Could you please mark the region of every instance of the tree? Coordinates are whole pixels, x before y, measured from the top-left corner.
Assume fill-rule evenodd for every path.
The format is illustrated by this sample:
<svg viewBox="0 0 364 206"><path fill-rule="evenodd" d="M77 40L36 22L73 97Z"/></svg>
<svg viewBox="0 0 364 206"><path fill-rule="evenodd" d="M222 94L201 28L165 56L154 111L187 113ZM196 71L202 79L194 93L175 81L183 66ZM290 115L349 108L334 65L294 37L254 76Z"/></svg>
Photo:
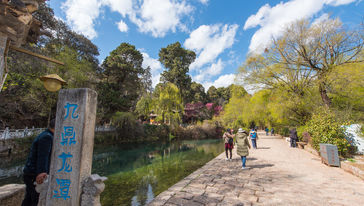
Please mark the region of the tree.
<svg viewBox="0 0 364 206"><path fill-rule="evenodd" d="M37 44L24 44L22 47L33 52L54 58L64 62L66 66L58 66L52 63L44 61L28 55L10 50L8 57L8 63L9 73L3 89L0 94L0 127L11 126L18 128L28 126L45 127L48 119L56 111L56 104L57 94L45 91L41 82L38 77L51 73L57 73L69 83L65 88L82 87L86 87L93 88L96 80L95 73L98 66L98 61L96 57L98 54L98 48L89 40L85 37L74 32L63 22L55 18L53 11L44 1L38 1L39 9L32 15L42 23L44 31L48 31L48 36L41 36Z"/></svg>
<svg viewBox="0 0 364 206"><path fill-rule="evenodd" d="M153 88L152 85L152 81L151 68L148 66L144 71L143 76L142 74L141 79L142 89L144 90L141 92L145 94L143 95L148 95L152 93Z"/></svg>
<svg viewBox="0 0 364 206"><path fill-rule="evenodd" d="M229 86L230 90L230 96L232 97L236 96L237 97L243 97L248 94L246 90L245 90L243 86L239 85L238 85L233 84Z"/></svg>
<svg viewBox="0 0 364 206"><path fill-rule="evenodd" d="M11 125L19 127L32 126L46 126L46 122L55 115L56 109L57 93L51 93L46 91L38 77L48 73L56 73L66 80L68 84L63 88L70 88L81 87L94 88L95 79L96 75L92 63L82 58L78 55L77 51L66 46L57 45L53 45L56 49L58 54L54 57L63 62L65 66L57 66L40 61L34 61L32 57L28 57L16 54L17 59L9 56L9 65L10 71L2 92L0 94L0 119L4 122L2 126Z"/></svg>
<svg viewBox="0 0 364 206"><path fill-rule="evenodd" d="M152 110L153 104L153 99L149 96L145 95L147 96L142 96L137 103L136 106L135 112L144 120L148 119L150 114Z"/></svg>
<svg viewBox="0 0 364 206"><path fill-rule="evenodd" d="M275 83L288 85L294 91L301 85L306 85L312 82L311 80L315 80L318 85L318 90L323 103L329 108L332 101L328 95L330 86L328 83L328 76L337 66L349 65L364 61L362 53L364 44L362 29L358 31L352 30L346 30L338 19L328 19L315 24L311 24L306 20L299 21L289 26L285 31L282 37L277 39L273 39L271 47L266 49L265 53L259 56L248 59L246 63L247 71L257 68L265 70L259 80L264 84L270 84L269 80L275 80ZM290 82L289 76L296 79Z"/></svg>
<svg viewBox="0 0 364 206"><path fill-rule="evenodd" d="M357 63L359 64L341 66L334 69L328 77L328 81L330 86L330 92L332 100L332 107L336 109L336 111L342 113L338 115L342 118L345 116L352 120L360 121L364 121L364 91L363 87L364 83L364 63Z"/></svg>
<svg viewBox="0 0 364 206"><path fill-rule="evenodd" d="M193 101L190 101L195 103L199 102L205 103L207 102L205 90L203 86L203 85L200 84L195 82L192 82L191 85L191 95L190 99Z"/></svg>
<svg viewBox="0 0 364 206"><path fill-rule="evenodd" d="M101 94L99 97L99 106L104 114L106 119L110 118L117 111L123 112L133 110L135 106L136 102L139 97L141 88L142 88L141 77L145 74L145 70L142 68L143 56L134 46L127 43L123 43L110 53L110 54L104 61L102 67L102 81L98 85L98 89Z"/></svg>
<svg viewBox="0 0 364 206"><path fill-rule="evenodd" d="M218 103L219 105L223 105L227 103L229 100L231 96L231 85L228 87L221 87L217 88L217 93L219 97L218 99Z"/></svg>
<svg viewBox="0 0 364 206"><path fill-rule="evenodd" d="M207 98L209 102L213 103L217 103L218 101L219 96L217 92L217 89L213 86L212 86L208 89L207 94Z"/></svg>
<svg viewBox="0 0 364 206"><path fill-rule="evenodd" d="M166 48L162 48L159 53L159 60L164 66L167 70L163 71L160 81L164 83L169 82L174 84L178 87L182 94L183 101L186 103L192 101L189 97L190 88L191 82L191 77L187 74L189 71L189 65L196 59L196 54L192 51L182 48L180 43L176 41L176 43L168 45Z"/></svg>
<svg viewBox="0 0 364 206"><path fill-rule="evenodd" d="M183 104L180 92L177 86L172 83L169 82L159 86L159 96L155 103L155 110L162 118L163 123L173 124L181 121L181 115L183 112Z"/></svg>
<svg viewBox="0 0 364 206"><path fill-rule="evenodd" d="M231 88L231 98L230 98L228 103L225 105L224 110L223 116L224 124L228 127L236 128L243 127L249 127L249 122L253 119L251 115L249 115L250 110L250 106L249 101L250 97L247 94L247 93L243 87L238 85L232 85Z"/></svg>

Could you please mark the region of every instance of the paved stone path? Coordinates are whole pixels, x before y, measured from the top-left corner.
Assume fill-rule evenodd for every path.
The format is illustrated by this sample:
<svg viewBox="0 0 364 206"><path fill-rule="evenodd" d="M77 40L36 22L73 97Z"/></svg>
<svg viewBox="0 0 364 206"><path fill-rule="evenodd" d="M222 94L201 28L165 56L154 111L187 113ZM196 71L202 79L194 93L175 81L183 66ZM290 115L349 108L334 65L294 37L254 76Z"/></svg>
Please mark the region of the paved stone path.
<svg viewBox="0 0 364 206"><path fill-rule="evenodd" d="M337 205L364 206L364 181L336 167L329 167L321 163L320 159L304 150L289 147L288 143L280 138L269 136L264 136L261 132L257 150L250 150L250 154L247 160L247 166L251 168L248 170L242 170L240 157L236 155L235 148L233 152L233 161L225 161L225 154L223 153L209 162L204 166L159 195L148 205L164 205L168 206L181 205L191 206L214 205L317 205Z"/></svg>

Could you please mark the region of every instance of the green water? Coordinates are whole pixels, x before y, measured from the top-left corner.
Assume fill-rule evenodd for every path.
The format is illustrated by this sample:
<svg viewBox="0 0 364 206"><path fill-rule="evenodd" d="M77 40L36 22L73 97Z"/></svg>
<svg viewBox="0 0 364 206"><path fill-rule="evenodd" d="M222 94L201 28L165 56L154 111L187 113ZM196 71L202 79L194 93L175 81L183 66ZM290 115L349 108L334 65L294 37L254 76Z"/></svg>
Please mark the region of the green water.
<svg viewBox="0 0 364 206"><path fill-rule="evenodd" d="M192 141L182 141L170 143L138 144L126 144L105 147L95 146L92 172L109 178L105 181L106 187L104 191L101 195L101 201L103 206L112 205L131 205L136 206L141 205L145 205L154 199L154 197L202 166L207 162L215 157L223 151L223 144L221 140L196 140ZM0 185L12 183L22 183L21 179L21 171L23 163L18 163L7 168L0 168Z"/></svg>

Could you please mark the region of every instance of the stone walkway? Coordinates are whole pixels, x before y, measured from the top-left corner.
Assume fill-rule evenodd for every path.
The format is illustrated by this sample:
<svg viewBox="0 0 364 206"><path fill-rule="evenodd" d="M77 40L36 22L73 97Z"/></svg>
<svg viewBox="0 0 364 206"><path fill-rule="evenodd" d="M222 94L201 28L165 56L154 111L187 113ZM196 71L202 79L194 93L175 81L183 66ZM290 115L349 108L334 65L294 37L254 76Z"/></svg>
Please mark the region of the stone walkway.
<svg viewBox="0 0 364 206"><path fill-rule="evenodd" d="M309 205L341 205L360 206L364 205L364 181L336 167L329 167L321 163L320 159L304 150L289 147L288 143L279 138L270 136L263 136L263 133L259 133L258 150L250 150L250 155L247 160L247 166L251 168L248 170L242 170L240 157L236 155L235 148L233 152L233 161L225 161L225 155L224 153L209 162L204 166L159 195L148 205L174 205L198 206L207 205Z"/></svg>

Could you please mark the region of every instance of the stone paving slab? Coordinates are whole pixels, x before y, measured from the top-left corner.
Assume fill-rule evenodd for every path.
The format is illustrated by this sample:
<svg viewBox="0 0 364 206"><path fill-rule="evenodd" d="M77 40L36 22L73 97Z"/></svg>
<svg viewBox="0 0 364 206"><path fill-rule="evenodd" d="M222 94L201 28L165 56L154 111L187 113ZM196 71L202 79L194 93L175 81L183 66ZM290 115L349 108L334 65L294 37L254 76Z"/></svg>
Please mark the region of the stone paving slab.
<svg viewBox="0 0 364 206"><path fill-rule="evenodd" d="M215 205L312 205L344 205L357 206L364 205L364 181L358 178L346 173L339 168L329 167L323 164L313 155L305 151L293 148L289 148L284 140L276 137L271 137L265 136L261 132L257 150L250 150L250 155L247 160L247 166L251 169L245 170L241 170L241 161L234 148L232 161L225 161L225 153L221 154L193 173L157 196L149 205L182 205L191 206L196 205L200 206Z"/></svg>

